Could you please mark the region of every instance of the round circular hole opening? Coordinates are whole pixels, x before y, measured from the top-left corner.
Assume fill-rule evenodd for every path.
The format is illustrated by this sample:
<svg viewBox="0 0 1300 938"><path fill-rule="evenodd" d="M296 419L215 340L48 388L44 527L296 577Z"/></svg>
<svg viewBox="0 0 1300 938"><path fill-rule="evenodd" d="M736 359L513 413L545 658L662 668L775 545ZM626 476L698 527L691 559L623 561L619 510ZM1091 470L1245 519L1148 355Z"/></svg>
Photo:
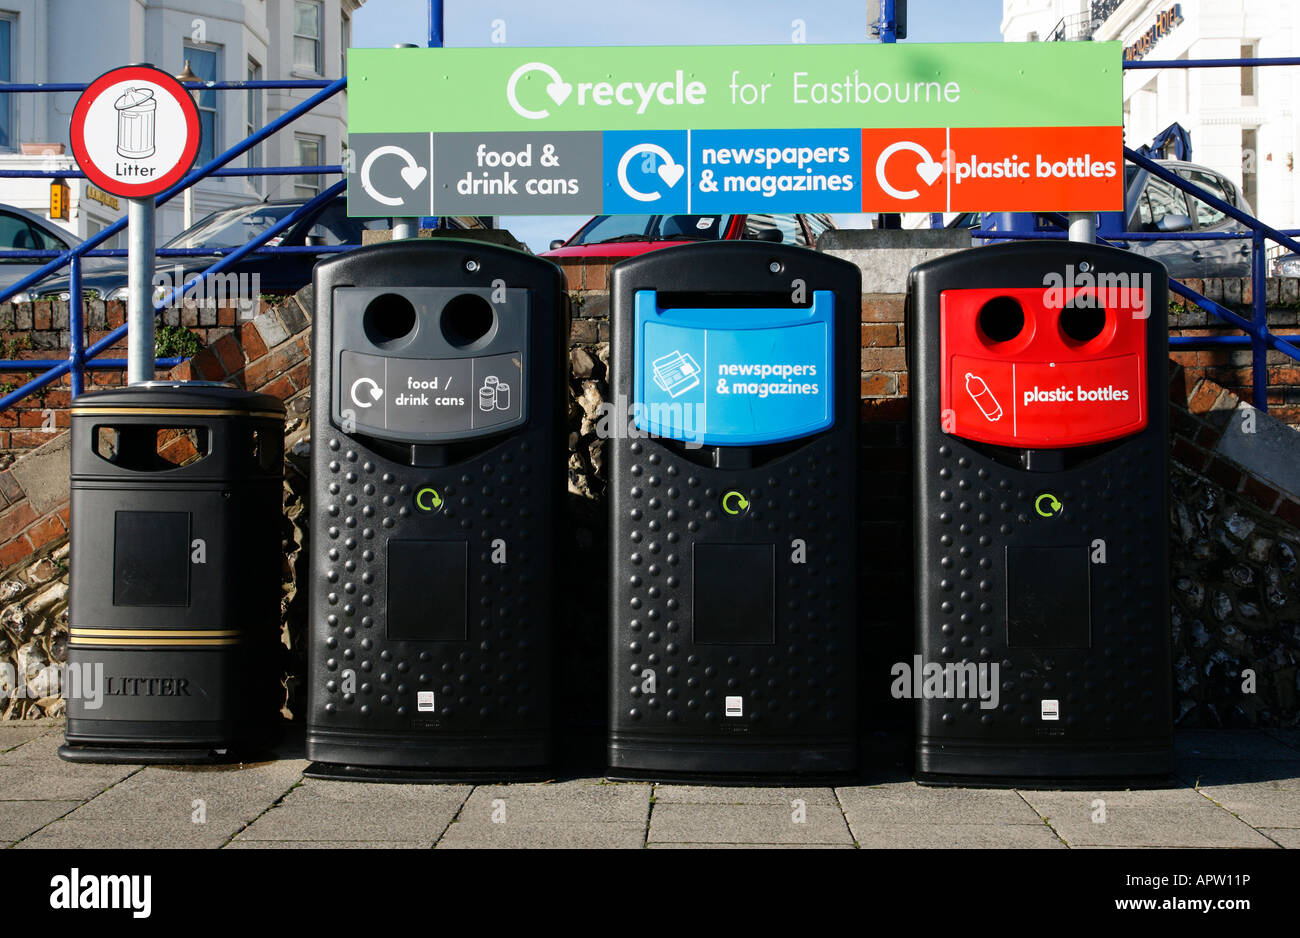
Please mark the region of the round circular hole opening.
<svg viewBox="0 0 1300 938"><path fill-rule="evenodd" d="M374 298L366 307L363 318L363 324L368 337L373 344L380 347L389 347L407 338L415 330L417 319L415 308L407 298L397 294L387 293Z"/></svg>
<svg viewBox="0 0 1300 938"><path fill-rule="evenodd" d="M1004 342L1012 340L1022 332L1025 323L1024 312L1020 304L1016 299L1006 296L1000 296L989 300L980 309L977 319L979 329L987 339L993 342Z"/></svg>
<svg viewBox="0 0 1300 938"><path fill-rule="evenodd" d="M444 337L452 346L461 347L468 346L484 338L494 326L495 315L491 306L486 298L475 294L461 294L452 299L443 310L441 318L441 325Z"/></svg>
<svg viewBox="0 0 1300 938"><path fill-rule="evenodd" d="M1101 334L1106 324L1106 310L1096 303L1080 304L1076 301L1071 301L1062 310L1060 317L1061 330L1067 338L1077 343L1087 343Z"/></svg>

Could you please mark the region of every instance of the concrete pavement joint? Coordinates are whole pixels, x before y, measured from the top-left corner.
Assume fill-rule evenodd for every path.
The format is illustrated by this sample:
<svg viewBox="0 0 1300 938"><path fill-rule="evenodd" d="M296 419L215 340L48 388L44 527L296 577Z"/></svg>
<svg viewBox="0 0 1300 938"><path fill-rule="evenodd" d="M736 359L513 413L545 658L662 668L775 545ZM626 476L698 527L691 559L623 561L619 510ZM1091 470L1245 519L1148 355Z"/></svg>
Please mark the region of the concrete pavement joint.
<svg viewBox="0 0 1300 938"><path fill-rule="evenodd" d="M1020 790L1016 790L1016 794L1039 818L1042 822L1061 843L1068 848L1071 846L1054 826L1050 822L1048 818L1037 811Z"/></svg>
<svg viewBox="0 0 1300 938"><path fill-rule="evenodd" d="M480 786L476 785L468 785L465 796L462 800L451 818L431 844L429 849L436 849L451 829L453 825L457 823L465 807L475 791Z"/></svg>

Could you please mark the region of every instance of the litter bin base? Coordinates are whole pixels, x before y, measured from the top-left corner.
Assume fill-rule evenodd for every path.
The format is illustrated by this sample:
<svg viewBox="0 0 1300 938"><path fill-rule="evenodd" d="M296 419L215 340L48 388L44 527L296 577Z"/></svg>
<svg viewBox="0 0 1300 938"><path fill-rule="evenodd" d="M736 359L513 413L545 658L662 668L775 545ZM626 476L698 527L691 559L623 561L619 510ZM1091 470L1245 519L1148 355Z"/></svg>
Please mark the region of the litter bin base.
<svg viewBox="0 0 1300 938"><path fill-rule="evenodd" d="M313 779L335 781L354 781L396 784L485 784L545 781L554 777L548 766L524 769L468 769L462 770L379 767L320 762L312 762L304 772L304 776Z"/></svg>
<svg viewBox="0 0 1300 938"><path fill-rule="evenodd" d="M138 764L151 765L174 764L182 765L195 764L225 764L251 761L249 749L217 749L201 747L185 748L164 748L121 746L81 746L65 744L56 751L61 760L73 763L92 764ZM265 749L257 749L258 754Z"/></svg>
<svg viewBox="0 0 1300 938"><path fill-rule="evenodd" d="M941 742L922 740L917 746L916 781L923 785L1004 788L1090 789L1100 787L1143 788L1168 788L1173 784L1174 756L1170 741L1129 741L1111 746L1075 747L1053 751L1042 747L1012 744L993 746L986 742L973 744L965 741Z"/></svg>
<svg viewBox="0 0 1300 938"><path fill-rule="evenodd" d="M540 733L494 734L448 733L422 738L408 734L335 732L309 728L306 741L307 757L314 762L306 774L322 778L360 778L362 773L392 776L395 781L432 781L435 777L450 780L503 779L513 772L543 778L554 761L550 738Z"/></svg>
<svg viewBox="0 0 1300 938"><path fill-rule="evenodd" d="M811 784L823 779L830 783L850 781L858 775L857 747L852 737L824 739L804 737L782 741L767 737L741 741L683 737L656 739L632 739L617 734L610 742L607 753L609 779L636 781L657 780L714 784L779 785L792 779Z"/></svg>

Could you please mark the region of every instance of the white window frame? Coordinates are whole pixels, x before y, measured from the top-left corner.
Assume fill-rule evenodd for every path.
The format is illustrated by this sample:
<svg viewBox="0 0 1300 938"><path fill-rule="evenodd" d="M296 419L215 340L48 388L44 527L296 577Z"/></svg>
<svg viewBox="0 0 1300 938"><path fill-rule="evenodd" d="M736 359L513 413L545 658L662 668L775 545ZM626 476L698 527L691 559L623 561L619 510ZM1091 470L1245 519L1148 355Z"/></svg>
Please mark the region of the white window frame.
<svg viewBox="0 0 1300 938"><path fill-rule="evenodd" d="M308 199L320 194L324 187L323 177L319 174L301 174L294 177L294 198L302 197ZM301 149L302 144L315 144L317 151L317 157L315 165L322 165L323 156L326 143L325 136L320 134L300 133L294 133L295 149L295 159L298 165L307 165L303 160ZM300 189L310 189L310 194L301 193Z"/></svg>
<svg viewBox="0 0 1300 938"><path fill-rule="evenodd" d="M20 73L18 57L19 47L19 13L0 10L0 19L10 24L10 47L9 54L11 73L9 83L16 82ZM4 152L18 153L20 149L19 114L19 95L6 94L0 108L6 109L11 138L10 147L0 149Z"/></svg>
<svg viewBox="0 0 1300 938"><path fill-rule="evenodd" d="M245 119L246 127L246 137L251 136L265 124L265 92L260 89L251 89L247 91ZM264 75L263 66L252 56L248 56L246 64L248 81L262 80ZM262 145L258 144L249 149L246 154L246 168L262 168ZM251 176L247 178L255 192L262 193L265 176Z"/></svg>
<svg viewBox="0 0 1300 938"><path fill-rule="evenodd" d="M291 55L294 70L310 69L311 73L318 76L322 75L324 44L324 5L322 0L294 0L293 11L293 27ZM297 14L299 6L312 6L316 11L317 35L313 37L297 33ZM297 43L300 38L315 43L314 63L308 66L299 63L297 57Z"/></svg>
<svg viewBox="0 0 1300 938"><path fill-rule="evenodd" d="M224 139L222 123L221 93L211 92L213 102L210 106L199 104L199 89L186 89L190 90L200 114L206 111L212 114L213 138L211 142L213 158L223 152L224 148L220 142ZM224 58L225 48L222 44L196 42L186 39L183 44L183 58L193 63L194 59L190 52L202 52L214 54L215 58L214 80L223 81L225 63ZM202 143L199 154L196 154L196 163L202 163Z"/></svg>

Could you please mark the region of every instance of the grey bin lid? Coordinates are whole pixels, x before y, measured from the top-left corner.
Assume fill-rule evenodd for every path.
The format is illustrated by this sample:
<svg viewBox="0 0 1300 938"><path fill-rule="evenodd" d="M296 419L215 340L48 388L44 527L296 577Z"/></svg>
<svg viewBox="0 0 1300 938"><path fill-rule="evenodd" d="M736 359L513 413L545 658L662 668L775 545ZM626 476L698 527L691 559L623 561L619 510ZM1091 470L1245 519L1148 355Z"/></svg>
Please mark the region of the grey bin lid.
<svg viewBox="0 0 1300 938"><path fill-rule="evenodd" d="M143 111L156 109L156 103L152 89L142 88L129 88L115 101L115 108L120 111L129 109Z"/></svg>

